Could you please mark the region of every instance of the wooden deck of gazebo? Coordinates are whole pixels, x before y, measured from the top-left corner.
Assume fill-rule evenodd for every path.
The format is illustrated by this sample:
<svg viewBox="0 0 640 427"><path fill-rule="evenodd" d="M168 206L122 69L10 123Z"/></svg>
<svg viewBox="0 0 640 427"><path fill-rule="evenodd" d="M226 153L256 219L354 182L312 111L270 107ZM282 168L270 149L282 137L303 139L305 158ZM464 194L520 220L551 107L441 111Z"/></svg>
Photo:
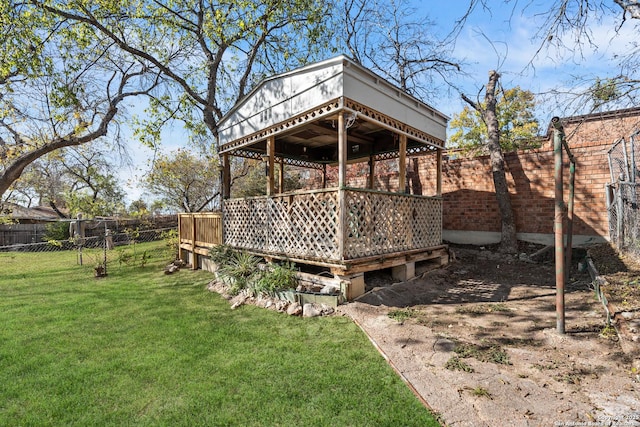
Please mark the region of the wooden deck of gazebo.
<svg viewBox="0 0 640 427"><path fill-rule="evenodd" d="M268 259L288 259L300 264L326 267L341 280L358 280L364 286L361 273L391 267L399 278L411 278L416 261L432 259L445 264L449 258L447 248L442 242L441 163L447 117L345 57L342 56L267 79L237 105L220 121L218 139L222 170L222 242L232 247L248 251ZM267 176L266 195L247 198L231 198L231 157L239 157L264 161ZM431 195L405 194L407 155L435 155L437 167ZM309 168L323 173L321 188L282 193L284 169L291 166ZM375 191L374 186L377 162L397 159L398 187L396 192ZM347 163L368 163L367 189L347 187ZM181 247L198 254L194 227L192 241L181 228ZM327 165L338 166L337 187L327 188ZM276 165L280 184L276 187Z"/></svg>

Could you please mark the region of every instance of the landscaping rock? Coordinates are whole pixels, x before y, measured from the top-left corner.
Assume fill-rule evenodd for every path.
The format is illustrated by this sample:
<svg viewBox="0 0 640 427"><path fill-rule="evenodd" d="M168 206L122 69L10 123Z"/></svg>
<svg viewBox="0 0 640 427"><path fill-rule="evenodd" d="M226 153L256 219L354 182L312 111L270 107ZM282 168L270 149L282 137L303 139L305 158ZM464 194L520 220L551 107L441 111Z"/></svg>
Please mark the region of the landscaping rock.
<svg viewBox="0 0 640 427"><path fill-rule="evenodd" d="M245 303L247 299L247 295L243 293L240 294L232 298L231 302L232 302L231 308L232 310L237 308Z"/></svg>
<svg viewBox="0 0 640 427"><path fill-rule="evenodd" d="M297 303L292 303L287 309L287 314L294 316L298 316L303 313L303 308L300 304L296 302Z"/></svg>
<svg viewBox="0 0 640 427"><path fill-rule="evenodd" d="M329 305L323 304L321 306L321 315L325 316L333 314L335 311L335 309Z"/></svg>
<svg viewBox="0 0 640 427"><path fill-rule="evenodd" d="M317 317L322 315L322 311L315 306L314 304L310 303L306 303L303 307L303 314L302 312L303 317Z"/></svg>
<svg viewBox="0 0 640 427"><path fill-rule="evenodd" d="M180 269L176 266L172 264L171 264L165 268L164 273L165 274L172 274Z"/></svg>
<svg viewBox="0 0 640 427"><path fill-rule="evenodd" d="M289 302L282 300L278 300L275 304L275 309L280 312L285 312L287 309L289 305Z"/></svg>

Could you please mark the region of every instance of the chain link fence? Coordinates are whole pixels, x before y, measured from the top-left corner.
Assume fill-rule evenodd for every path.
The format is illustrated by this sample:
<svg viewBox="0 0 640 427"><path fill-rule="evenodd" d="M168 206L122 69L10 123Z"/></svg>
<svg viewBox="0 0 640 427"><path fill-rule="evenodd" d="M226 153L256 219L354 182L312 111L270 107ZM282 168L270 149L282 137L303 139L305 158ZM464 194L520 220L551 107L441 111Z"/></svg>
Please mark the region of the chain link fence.
<svg viewBox="0 0 640 427"><path fill-rule="evenodd" d="M607 210L609 222L609 233L610 241L620 250L640 255L640 229L639 190L640 172L635 161L640 162L640 145L635 140L639 132L635 132L630 138L628 142L623 138L614 143L608 153L611 181L606 187L607 205Z"/></svg>
<svg viewBox="0 0 640 427"><path fill-rule="evenodd" d="M0 252L46 252L66 250L77 250L80 246L83 248L102 248L106 245L109 248L137 243L157 241L164 239L168 232L174 231L177 233L177 227L168 227L149 230L128 230L124 232L113 233L107 228L96 231L92 235L81 238L74 238L59 240L52 240L45 242L18 244L0 246Z"/></svg>
<svg viewBox="0 0 640 427"><path fill-rule="evenodd" d="M640 255L640 212L638 204L639 199L638 194L640 190L640 184L620 181L616 183L607 185L608 201L609 230L610 240L618 249Z"/></svg>

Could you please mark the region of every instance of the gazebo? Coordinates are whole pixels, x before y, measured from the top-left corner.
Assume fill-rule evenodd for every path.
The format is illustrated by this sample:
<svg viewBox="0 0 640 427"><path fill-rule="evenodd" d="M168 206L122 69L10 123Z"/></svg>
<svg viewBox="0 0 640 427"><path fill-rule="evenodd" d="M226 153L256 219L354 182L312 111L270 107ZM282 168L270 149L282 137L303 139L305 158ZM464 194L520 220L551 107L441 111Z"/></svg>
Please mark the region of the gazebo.
<svg viewBox="0 0 640 427"><path fill-rule="evenodd" d="M325 268L336 278L351 284L347 297L353 298L364 291L363 273L391 267L395 277L406 280L414 275L416 262L431 260L441 265L448 262L448 251L442 240L441 163L447 120L445 115L388 82L345 56L340 56L266 79L236 105L219 123L218 139L222 170L222 225L224 243L270 260L287 259L299 264ZM264 161L267 178L266 196L231 199L231 160L234 156ZM406 194L405 187L407 156L436 155L434 195ZM319 171L323 177L317 189L283 192L284 169L291 165ZM395 192L373 190L377 162L397 158L399 183ZM368 175L363 189L347 187L347 165L356 162L368 162ZM327 165L338 166L337 187L327 188Z"/></svg>

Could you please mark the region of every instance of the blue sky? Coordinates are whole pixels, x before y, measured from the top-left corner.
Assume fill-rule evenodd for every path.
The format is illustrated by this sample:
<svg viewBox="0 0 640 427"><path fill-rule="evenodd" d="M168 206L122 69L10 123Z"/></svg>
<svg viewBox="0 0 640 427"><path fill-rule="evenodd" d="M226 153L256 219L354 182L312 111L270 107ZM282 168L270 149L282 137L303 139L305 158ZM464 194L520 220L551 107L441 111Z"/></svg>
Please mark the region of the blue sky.
<svg viewBox="0 0 640 427"><path fill-rule="evenodd" d="M538 94L544 94L553 88L560 89L574 87L584 79L610 76L618 72L616 56L628 51L630 44L636 42L637 26L630 19L616 34L615 29L618 22L612 17L590 21L589 29L594 46L583 46L582 50L573 52L548 46L536 53L541 48L540 28L544 26L545 15L553 1L538 1L534 0L516 1L512 0L507 4L500 0L494 0L489 2L493 6L490 11L476 8L458 38L455 49L455 56L467 62L470 76L459 81L468 97L475 98L487 80L489 70L494 69L500 72L504 88L518 86ZM446 8L441 8L442 3L427 1L414 1L416 7L442 23L442 31L446 31L454 21L464 13L469 3L465 0L448 0ZM547 121L554 115L567 115L584 113L573 106L558 104L552 99L542 105L538 115L538 120ZM451 116L460 110L463 105L459 98L444 101L436 107ZM566 34L560 41L567 46L574 47L573 34ZM618 7L611 2L613 9Z"/></svg>
<svg viewBox="0 0 640 427"><path fill-rule="evenodd" d="M483 95L481 89L488 79L488 71L494 69L500 72L502 85L506 88L517 86L542 95L553 88L559 89L578 86L581 78L605 77L618 72L615 56L628 50L630 43L635 43L637 30L634 22L627 22L616 36L614 32L616 21L612 18L604 18L600 22L592 21L589 27L595 48L587 46L579 54L545 47L536 57L536 52L540 47L539 29L543 25L544 13L553 2L546 0L490 0L490 11L479 7L474 10L455 43L454 57L466 63L465 69L467 76L456 79L456 84L472 99ZM442 35L450 32L454 22L464 14L468 7L468 0L449 0L445 2L429 0L413 0L417 13L428 16L437 23L434 29ZM131 140L131 152L136 164L136 170L122 171L122 179L132 181L126 188L130 202L140 197L141 191L135 181L137 177L144 174L152 152ZM546 98L544 103L539 106L537 116L543 128L554 115L562 116L586 113L576 110L573 105L560 104L555 100ZM464 104L457 93L452 92L429 103L451 117L462 109ZM167 152L186 144L186 138L178 126L163 132L163 151ZM574 46L570 33L560 40L566 45Z"/></svg>

